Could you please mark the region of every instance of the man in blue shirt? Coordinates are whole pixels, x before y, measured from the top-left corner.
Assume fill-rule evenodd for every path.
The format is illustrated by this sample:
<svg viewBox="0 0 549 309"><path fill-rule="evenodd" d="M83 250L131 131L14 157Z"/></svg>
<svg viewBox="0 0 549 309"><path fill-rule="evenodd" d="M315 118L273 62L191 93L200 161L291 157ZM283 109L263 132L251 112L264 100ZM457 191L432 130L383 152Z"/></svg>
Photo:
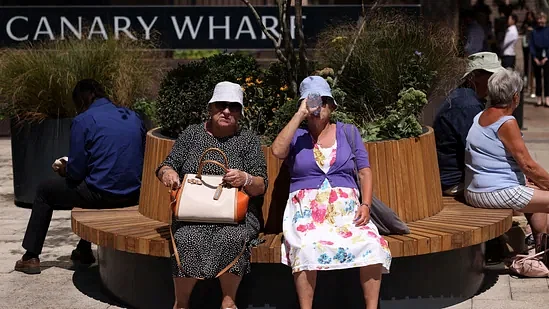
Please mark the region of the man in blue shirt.
<svg viewBox="0 0 549 309"><path fill-rule="evenodd" d="M54 210L69 210L74 207L91 208L116 208L137 205L139 198L146 131L142 120L136 113L125 108L115 106L107 97L102 86L96 80L86 79L78 82L73 92L73 98L78 114L72 121L69 153L66 164L55 164L54 168L61 177L46 181L39 186L23 242L26 252L16 264L14 270L32 274L40 273L40 264L39 255L42 249ZM73 253L70 258L83 264L91 264L95 262L90 243L81 239Z"/></svg>
<svg viewBox="0 0 549 309"><path fill-rule="evenodd" d="M462 194L465 171L465 153L466 139L470 128L476 115L484 110L485 106L484 99L487 95L488 79L493 73L503 69L496 54L488 52L479 52L468 57L467 71L463 77L463 82L461 86L453 90L445 100L439 109L435 118L433 126L435 137L442 190L445 195L453 196Z"/></svg>

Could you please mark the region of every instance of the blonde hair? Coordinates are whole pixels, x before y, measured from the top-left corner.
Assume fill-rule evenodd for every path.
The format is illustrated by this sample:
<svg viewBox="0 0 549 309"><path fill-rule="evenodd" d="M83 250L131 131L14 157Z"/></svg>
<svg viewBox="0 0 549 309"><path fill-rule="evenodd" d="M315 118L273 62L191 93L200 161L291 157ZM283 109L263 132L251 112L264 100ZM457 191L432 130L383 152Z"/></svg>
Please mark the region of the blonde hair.
<svg viewBox="0 0 549 309"><path fill-rule="evenodd" d="M536 18L542 18L542 17L546 19L547 19L547 15L543 12L539 12L536 14Z"/></svg>

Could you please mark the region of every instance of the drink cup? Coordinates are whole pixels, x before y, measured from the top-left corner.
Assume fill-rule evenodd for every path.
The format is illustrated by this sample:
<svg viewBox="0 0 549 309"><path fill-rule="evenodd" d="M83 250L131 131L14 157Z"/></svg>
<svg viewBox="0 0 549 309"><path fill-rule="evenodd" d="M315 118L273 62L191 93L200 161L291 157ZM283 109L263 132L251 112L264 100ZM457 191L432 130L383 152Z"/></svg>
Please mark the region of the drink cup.
<svg viewBox="0 0 549 309"><path fill-rule="evenodd" d="M317 93L312 93L308 95L306 103L309 109L312 109L323 106L322 105L322 97ZM320 108L319 108L313 112L314 117L315 116L319 116L320 112Z"/></svg>

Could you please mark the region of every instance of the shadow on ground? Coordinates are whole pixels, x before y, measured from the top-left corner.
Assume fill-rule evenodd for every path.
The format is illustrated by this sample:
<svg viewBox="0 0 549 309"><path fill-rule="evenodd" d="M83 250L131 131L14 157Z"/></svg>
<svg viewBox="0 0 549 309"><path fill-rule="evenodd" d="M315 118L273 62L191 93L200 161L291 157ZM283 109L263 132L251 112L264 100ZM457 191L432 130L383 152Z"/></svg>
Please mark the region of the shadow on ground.
<svg viewBox="0 0 549 309"><path fill-rule="evenodd" d="M493 269L495 270L489 269L485 269L484 273L485 273L484 279L482 284L479 289L475 295L476 296L477 296L487 291L494 286L497 282L499 278L499 276L504 271L497 269Z"/></svg>
<svg viewBox="0 0 549 309"><path fill-rule="evenodd" d="M95 264L90 267L86 268L77 266L73 269L75 270L72 278L74 286L83 294L98 301L123 308L132 309L116 301L102 286L100 278L99 270L99 266Z"/></svg>

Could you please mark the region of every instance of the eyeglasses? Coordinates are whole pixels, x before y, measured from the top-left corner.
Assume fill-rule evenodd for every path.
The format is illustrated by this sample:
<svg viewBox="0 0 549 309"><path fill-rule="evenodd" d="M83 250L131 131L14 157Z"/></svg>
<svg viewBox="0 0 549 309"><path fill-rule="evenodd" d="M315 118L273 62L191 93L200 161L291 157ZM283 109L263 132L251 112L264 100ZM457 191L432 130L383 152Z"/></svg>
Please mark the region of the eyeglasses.
<svg viewBox="0 0 549 309"><path fill-rule="evenodd" d="M215 102L214 105L215 108L221 111L223 111L228 108L231 113L236 113L236 112L240 113L242 109L242 105L240 103L232 102Z"/></svg>

